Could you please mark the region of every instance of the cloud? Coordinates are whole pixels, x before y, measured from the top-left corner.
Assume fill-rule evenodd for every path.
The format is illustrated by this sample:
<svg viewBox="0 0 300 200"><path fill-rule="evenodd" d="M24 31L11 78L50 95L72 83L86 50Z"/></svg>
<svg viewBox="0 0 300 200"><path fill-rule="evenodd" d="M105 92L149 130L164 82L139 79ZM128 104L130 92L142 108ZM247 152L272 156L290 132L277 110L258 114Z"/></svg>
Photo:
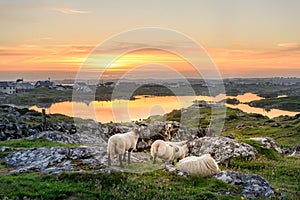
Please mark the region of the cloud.
<svg viewBox="0 0 300 200"><path fill-rule="evenodd" d="M296 48L300 48L300 43L280 43L278 44L277 45L277 46L287 48L294 48L292 49Z"/></svg>
<svg viewBox="0 0 300 200"><path fill-rule="evenodd" d="M89 11L85 11L76 9L66 8L51 8L47 9L50 10L60 12L64 14L86 14L91 12Z"/></svg>

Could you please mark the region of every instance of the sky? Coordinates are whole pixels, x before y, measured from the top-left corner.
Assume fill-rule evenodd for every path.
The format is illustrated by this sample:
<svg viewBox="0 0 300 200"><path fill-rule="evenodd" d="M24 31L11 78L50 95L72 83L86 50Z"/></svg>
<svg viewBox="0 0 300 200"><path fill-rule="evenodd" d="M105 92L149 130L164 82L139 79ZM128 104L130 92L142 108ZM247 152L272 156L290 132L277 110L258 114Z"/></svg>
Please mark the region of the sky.
<svg viewBox="0 0 300 200"><path fill-rule="evenodd" d="M103 58L114 55L117 59L109 66L102 66L100 62L95 59L91 65L103 70L108 77L116 77L128 73L137 77L144 71L149 77L171 77L170 69L188 77L194 75L193 66L185 59L175 54L163 50L166 44L177 50L186 47L179 45L181 41L177 40L151 41L155 43L161 42L161 50L141 49L129 52L125 55L115 55L114 48L127 48L127 45L133 45L135 41L116 41L114 36L129 30L145 27L157 27L176 31L196 41L216 66L221 76L225 78L242 77L300 77L300 0L225 0L191 0L187 1L171 0L160 1L132 0L125 1L95 0L84 1L74 0L70 1L62 0L37 1L31 0L23 1L19 0L6 1L0 0L0 80L15 80L20 77L25 80L58 79L74 79L91 54L95 53L95 49L105 41L113 40L114 45L99 49L96 53ZM135 37L142 44L147 35ZM194 55L193 49L186 49Z"/></svg>

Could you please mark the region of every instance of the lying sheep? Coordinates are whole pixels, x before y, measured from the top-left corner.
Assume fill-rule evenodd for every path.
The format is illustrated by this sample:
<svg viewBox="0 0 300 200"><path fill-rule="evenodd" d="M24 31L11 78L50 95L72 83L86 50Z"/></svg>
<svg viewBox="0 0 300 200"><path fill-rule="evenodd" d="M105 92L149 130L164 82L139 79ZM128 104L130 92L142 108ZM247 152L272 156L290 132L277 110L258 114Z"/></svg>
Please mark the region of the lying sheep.
<svg viewBox="0 0 300 200"><path fill-rule="evenodd" d="M187 157L181 160L177 163L176 168L181 171L187 172L188 173L197 174L204 177L207 176L211 176L220 172L220 170L215 160L209 154L205 154L199 157L195 156L193 156Z"/></svg>
<svg viewBox="0 0 300 200"><path fill-rule="evenodd" d="M169 163L174 161L176 159L181 159L185 157L188 152L188 148L186 144L184 145L183 144L182 142L172 143L174 142L166 142L162 140L156 140L151 146L151 155L153 159L153 164L157 163L156 162L156 157L160 158L166 162L164 163ZM179 145L183 145L184 146L181 146Z"/></svg>
<svg viewBox="0 0 300 200"><path fill-rule="evenodd" d="M120 167L124 167L122 162L122 156L124 156L123 161L126 162L126 151L128 151L128 164L130 164L130 155L132 151L136 149L137 142L139 137L140 129L135 128L131 131L123 134L116 134L110 137L108 141L107 151L108 155L108 164L110 167L111 163L111 159L113 159L115 155L119 155L119 157Z"/></svg>

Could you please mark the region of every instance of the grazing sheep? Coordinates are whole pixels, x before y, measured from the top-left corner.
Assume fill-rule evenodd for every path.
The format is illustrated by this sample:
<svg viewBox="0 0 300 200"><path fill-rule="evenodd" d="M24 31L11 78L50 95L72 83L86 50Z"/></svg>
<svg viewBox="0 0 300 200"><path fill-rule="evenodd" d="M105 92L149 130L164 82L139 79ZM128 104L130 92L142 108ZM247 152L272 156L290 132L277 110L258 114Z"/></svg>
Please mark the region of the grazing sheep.
<svg viewBox="0 0 300 200"><path fill-rule="evenodd" d="M156 159L157 157L162 159L167 163L173 162L176 159L181 159L185 157L188 152L188 148L186 144L184 146L184 142L166 142L162 140L156 140L151 146L151 155L153 159L153 164L157 163L156 162ZM179 146L182 145L183 145L183 146Z"/></svg>
<svg viewBox="0 0 300 200"><path fill-rule="evenodd" d="M211 176L220 172L220 170L215 160L209 154L205 154L199 157L195 156L193 156L187 157L181 160L177 163L176 168L181 171L187 172L188 173L197 174L204 177L207 176Z"/></svg>
<svg viewBox="0 0 300 200"><path fill-rule="evenodd" d="M115 155L119 155L119 157L120 167L124 168L122 161L122 156L124 156L123 159L124 162L126 162L126 151L128 151L128 164L130 164L130 155L132 151L136 149L137 142L139 137L140 129L141 128L137 129L135 127L132 131L122 134L116 134L110 137L108 141L107 151L108 155L108 164L110 167L111 163L111 159L113 159Z"/></svg>

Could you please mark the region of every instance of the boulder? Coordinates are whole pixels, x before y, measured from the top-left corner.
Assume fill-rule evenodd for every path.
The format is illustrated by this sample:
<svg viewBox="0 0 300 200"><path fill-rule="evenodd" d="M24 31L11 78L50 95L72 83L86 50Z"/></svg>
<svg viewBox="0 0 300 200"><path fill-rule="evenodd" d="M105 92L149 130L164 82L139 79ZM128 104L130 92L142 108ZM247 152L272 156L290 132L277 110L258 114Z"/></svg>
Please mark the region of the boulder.
<svg viewBox="0 0 300 200"><path fill-rule="evenodd" d="M198 137L199 135L200 134L205 135L205 130L204 129L199 132L199 129L195 129L186 127L187 126L182 125L181 126L179 122L171 121L163 122L157 121L155 121L151 123L145 123L144 121L143 129L142 131L137 145L137 149L140 151L151 148L151 144L156 140L173 141L177 141L192 140Z"/></svg>
<svg viewBox="0 0 300 200"><path fill-rule="evenodd" d="M10 173L16 173L25 171L30 170L37 170L46 173L56 173L64 171L74 171L78 165L84 164L88 164L100 166L105 164L107 161L106 145L105 144L101 146L95 146L89 147L85 146L73 147L60 147L38 148L34 148L26 150L19 151L11 153L4 157L4 160L7 166L10 167L17 168L14 170Z"/></svg>
<svg viewBox="0 0 300 200"><path fill-rule="evenodd" d="M44 139L49 140L47 141L58 142L68 144L80 143L80 141L78 137L74 137L73 135L69 135L65 133L57 131L44 131L35 134L28 137L26 138L29 140L34 140L43 138Z"/></svg>
<svg viewBox="0 0 300 200"><path fill-rule="evenodd" d="M273 188L268 181L263 178L262 177L255 174L245 174L237 172L231 171L222 171L215 175L214 177L227 183L241 187L242 189L241 195L242 195L247 198L256 198L260 197L269 198L274 196L274 193Z"/></svg>
<svg viewBox="0 0 300 200"><path fill-rule="evenodd" d="M267 137L258 137L254 138L250 138L250 139L261 143L263 146L264 147L269 149L270 148L274 148L278 153L282 154L283 152L281 148L276 142L273 138Z"/></svg>
<svg viewBox="0 0 300 200"><path fill-rule="evenodd" d="M284 155L298 157L300 157L300 145L298 144L293 145L295 146L290 147L286 147L282 149Z"/></svg>
<svg viewBox="0 0 300 200"><path fill-rule="evenodd" d="M200 156L204 154L210 154L215 159L217 163L225 164L229 163L231 158L236 157L242 157L248 160L256 159L255 158L256 153L257 155L257 150L253 147L251 145L228 138L228 137L219 136L217 137L207 137L199 138L190 142L189 143L191 154L195 156Z"/></svg>

